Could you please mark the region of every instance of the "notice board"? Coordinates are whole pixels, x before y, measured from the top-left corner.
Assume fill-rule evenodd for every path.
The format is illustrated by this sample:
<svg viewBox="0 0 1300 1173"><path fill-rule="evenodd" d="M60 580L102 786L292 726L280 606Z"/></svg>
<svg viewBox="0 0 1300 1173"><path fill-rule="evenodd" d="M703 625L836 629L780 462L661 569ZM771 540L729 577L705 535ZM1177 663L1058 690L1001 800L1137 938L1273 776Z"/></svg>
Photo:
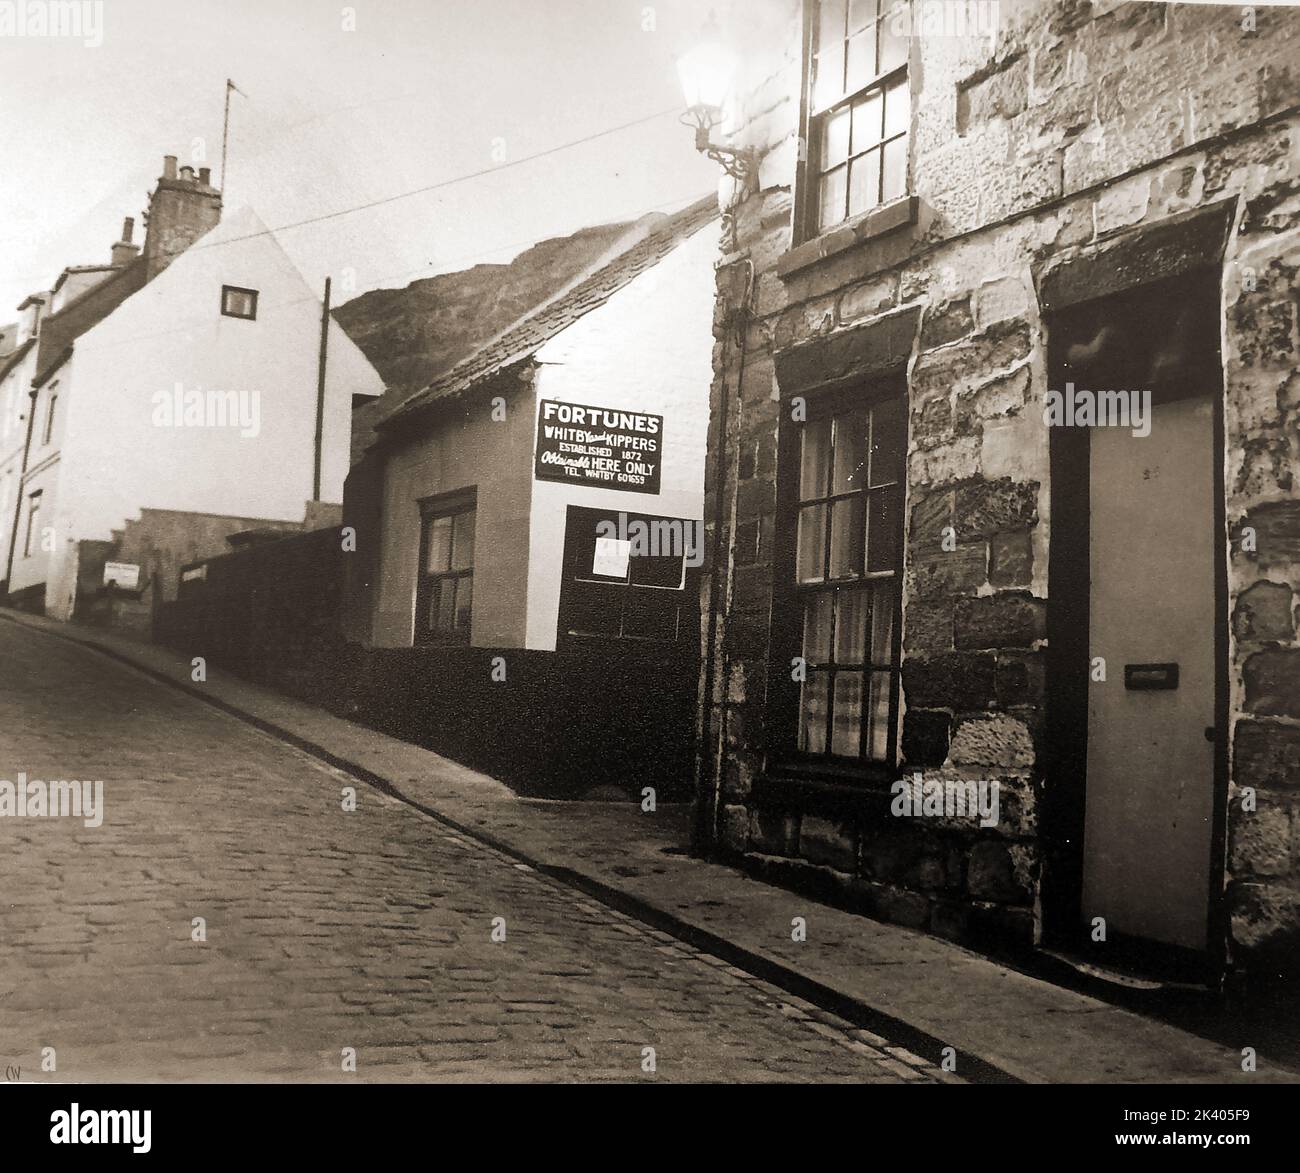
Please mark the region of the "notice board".
<svg viewBox="0 0 1300 1173"><path fill-rule="evenodd" d="M651 494L660 492L663 416L634 411L542 400L539 411L535 469L536 479Z"/></svg>

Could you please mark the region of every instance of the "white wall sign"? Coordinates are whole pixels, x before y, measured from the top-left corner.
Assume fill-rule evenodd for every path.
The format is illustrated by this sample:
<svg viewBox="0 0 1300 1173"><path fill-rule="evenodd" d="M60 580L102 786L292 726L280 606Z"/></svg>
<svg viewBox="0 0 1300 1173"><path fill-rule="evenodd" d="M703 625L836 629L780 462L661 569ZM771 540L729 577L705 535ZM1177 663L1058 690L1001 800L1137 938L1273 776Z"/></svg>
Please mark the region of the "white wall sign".
<svg viewBox="0 0 1300 1173"><path fill-rule="evenodd" d="M104 585L114 584L121 589L130 590L137 590L139 583L140 567L136 564L113 562L105 562L103 578Z"/></svg>

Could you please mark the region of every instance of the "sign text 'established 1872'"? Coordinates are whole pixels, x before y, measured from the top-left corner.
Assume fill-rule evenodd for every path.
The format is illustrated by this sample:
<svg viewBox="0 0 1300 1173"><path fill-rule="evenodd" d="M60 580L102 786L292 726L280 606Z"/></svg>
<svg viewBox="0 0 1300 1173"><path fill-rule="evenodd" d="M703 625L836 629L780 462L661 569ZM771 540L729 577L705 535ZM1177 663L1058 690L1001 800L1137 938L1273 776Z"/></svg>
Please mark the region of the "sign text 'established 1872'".
<svg viewBox="0 0 1300 1173"><path fill-rule="evenodd" d="M552 401L542 401L539 416L535 474L538 479L574 483L632 492L659 493L663 416Z"/></svg>

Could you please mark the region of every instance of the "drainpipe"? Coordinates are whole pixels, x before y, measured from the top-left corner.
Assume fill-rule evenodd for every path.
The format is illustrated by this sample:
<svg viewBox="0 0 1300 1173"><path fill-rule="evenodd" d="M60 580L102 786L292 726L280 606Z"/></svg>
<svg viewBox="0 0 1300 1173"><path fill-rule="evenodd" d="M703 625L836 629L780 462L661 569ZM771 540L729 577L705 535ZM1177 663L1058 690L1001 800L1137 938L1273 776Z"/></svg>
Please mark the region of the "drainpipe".
<svg viewBox="0 0 1300 1173"><path fill-rule="evenodd" d="M725 736L725 722L726 681L724 677L722 698L717 708L718 720L715 728L713 695L717 673L717 636L722 588L723 512L728 467L727 446L729 399L726 362L724 353L717 447L718 453L714 508L714 530L710 572L710 595L704 675L704 713L699 770L701 784L692 829L692 848L696 855L707 855L716 847L719 836L723 758L718 742L719 735ZM736 399L739 413L747 355L746 335L755 276L752 261L748 261L748 278L741 303L732 313L739 351ZM730 576L728 572L725 586L729 595ZM724 674L728 657L723 654L722 661ZM727 633L725 626L721 637L725 645Z"/></svg>
<svg viewBox="0 0 1300 1173"><path fill-rule="evenodd" d="M328 338L331 302L331 279L327 276L324 289L319 349L317 398L314 446L314 467L312 501L319 501L321 497L322 456Z"/></svg>
<svg viewBox="0 0 1300 1173"><path fill-rule="evenodd" d="M12 595L12 570L20 521L23 496L23 479L27 470L36 412L38 389L33 388L28 391L30 402L24 447L16 487L17 491L7 559L5 578L6 591L8 595Z"/></svg>

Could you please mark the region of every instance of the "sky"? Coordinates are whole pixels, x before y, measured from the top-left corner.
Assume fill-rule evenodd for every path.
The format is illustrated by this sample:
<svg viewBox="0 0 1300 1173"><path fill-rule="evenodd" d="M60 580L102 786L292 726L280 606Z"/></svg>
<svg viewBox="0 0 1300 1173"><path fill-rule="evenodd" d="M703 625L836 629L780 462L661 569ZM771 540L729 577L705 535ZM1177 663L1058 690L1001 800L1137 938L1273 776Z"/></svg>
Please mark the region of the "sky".
<svg viewBox="0 0 1300 1173"><path fill-rule="evenodd" d="M601 223L679 208L718 187L717 167L694 152L692 133L677 120L682 105L674 58L697 38L709 9L697 0L352 0L102 0L97 47L73 39L0 36L0 324L13 320L23 296L50 287L65 265L106 263L124 216L140 217L166 154L219 176L225 79L233 79L228 173L223 185L226 213L248 203L273 230L324 215L320 223L278 230L277 237L315 288L332 275L336 305L357 293L486 262L504 262L535 241ZM483 176L344 215L330 214L483 171ZM501 166L644 118L649 120L537 161Z"/></svg>

